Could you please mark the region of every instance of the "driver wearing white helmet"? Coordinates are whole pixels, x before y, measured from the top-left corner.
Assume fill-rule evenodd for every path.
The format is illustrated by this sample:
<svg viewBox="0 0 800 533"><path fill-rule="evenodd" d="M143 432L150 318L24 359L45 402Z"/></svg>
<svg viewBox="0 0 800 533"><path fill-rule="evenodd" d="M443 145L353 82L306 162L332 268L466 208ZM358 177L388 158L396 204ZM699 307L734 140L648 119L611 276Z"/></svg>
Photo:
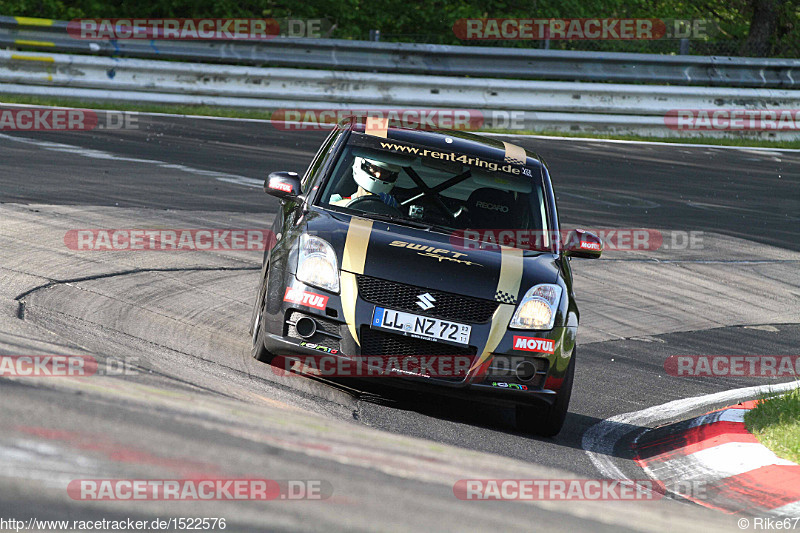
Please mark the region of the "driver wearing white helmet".
<svg viewBox="0 0 800 533"><path fill-rule="evenodd" d="M358 186L358 190L349 197L343 197L338 194L332 195L330 201L331 205L347 206L358 198L371 195L377 195L386 204L395 208L399 207L395 198L390 194L400 173L401 167L374 159L370 159L356 156L352 167L354 180Z"/></svg>

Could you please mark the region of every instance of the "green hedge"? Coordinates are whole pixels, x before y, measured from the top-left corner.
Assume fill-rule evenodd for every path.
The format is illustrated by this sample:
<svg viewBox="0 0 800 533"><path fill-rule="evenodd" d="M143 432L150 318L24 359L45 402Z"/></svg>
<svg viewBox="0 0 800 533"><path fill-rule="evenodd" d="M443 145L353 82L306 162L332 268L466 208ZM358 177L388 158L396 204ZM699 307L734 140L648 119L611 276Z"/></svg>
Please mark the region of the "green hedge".
<svg viewBox="0 0 800 533"><path fill-rule="evenodd" d="M334 38L367 40L371 29L381 30L383 40L427 42L446 44L474 44L460 42L452 32L453 23L460 18L501 17L545 18L617 18L713 19L718 21L721 31L715 40L719 53L734 53L744 45L756 5L774 5L771 17L775 23L769 41L769 56L797 57L800 45L800 0L716 0L687 2L683 0L559 0L458 2L438 0L423 2L411 2L407 0L307 0L303 2L276 2L268 0L151 0L129 1L99 0L0 0L0 14L52 18L66 20L78 17L221 17L326 18L335 25ZM554 48L632 51L677 51L677 44L673 42L659 50L655 43L610 41L598 42L574 41L553 41ZM715 53L714 43L693 43L694 52ZM506 46L539 46L538 42L505 42L496 44Z"/></svg>

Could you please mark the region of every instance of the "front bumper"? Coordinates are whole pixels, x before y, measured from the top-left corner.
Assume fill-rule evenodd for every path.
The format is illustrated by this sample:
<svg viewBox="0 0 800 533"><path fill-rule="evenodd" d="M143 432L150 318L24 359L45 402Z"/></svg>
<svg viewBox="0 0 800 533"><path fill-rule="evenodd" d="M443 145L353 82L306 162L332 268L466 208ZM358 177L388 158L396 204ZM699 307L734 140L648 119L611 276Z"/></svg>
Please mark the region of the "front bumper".
<svg viewBox="0 0 800 533"><path fill-rule="evenodd" d="M386 384L391 386L439 392L473 399L480 398L498 404L541 403L551 404L555 399L574 350L577 326L558 326L548 331L508 330L508 313L498 312L505 304L499 304L491 319L482 323L470 323L472 329L468 346L457 346L385 332L372 327L373 312L377 303L365 300L360 293L338 295L304 285L291 274L268 291L265 345L273 355L342 358L348 362L368 360L375 357L439 357L450 356L469 360L466 370L448 375L425 375L409 373L384 373ZM295 294L309 293L324 297L324 306L310 306L296 300L286 301L287 288ZM321 373L322 377L346 379L366 377L363 373L338 375L334 370L333 374ZM309 336L309 318L315 322L315 331ZM522 343L519 338L536 340ZM320 375L318 368L312 374ZM316 305L323 300L314 299ZM300 318L304 322L297 328Z"/></svg>

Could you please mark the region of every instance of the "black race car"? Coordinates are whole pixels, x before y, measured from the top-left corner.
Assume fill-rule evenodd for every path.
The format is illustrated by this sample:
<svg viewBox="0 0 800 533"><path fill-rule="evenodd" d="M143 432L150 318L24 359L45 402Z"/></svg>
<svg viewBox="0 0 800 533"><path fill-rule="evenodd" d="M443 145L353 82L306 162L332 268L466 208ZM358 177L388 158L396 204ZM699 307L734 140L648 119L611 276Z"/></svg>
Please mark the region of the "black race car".
<svg viewBox="0 0 800 533"><path fill-rule="evenodd" d="M562 240L549 172L541 159L515 145L467 133L390 127L385 121L351 119L338 124L324 142L303 177L293 172L272 172L264 183L265 191L282 200L273 227L277 244L265 254L261 281L252 318L253 358L269 363L276 356L302 362L321 357L367 365L370 371L345 375L389 375L393 385L435 387L437 391L516 407L518 429L549 437L560 432L567 412L575 368L575 346L579 317L572 286L569 257L600 257L602 246L597 236L577 229Z"/></svg>

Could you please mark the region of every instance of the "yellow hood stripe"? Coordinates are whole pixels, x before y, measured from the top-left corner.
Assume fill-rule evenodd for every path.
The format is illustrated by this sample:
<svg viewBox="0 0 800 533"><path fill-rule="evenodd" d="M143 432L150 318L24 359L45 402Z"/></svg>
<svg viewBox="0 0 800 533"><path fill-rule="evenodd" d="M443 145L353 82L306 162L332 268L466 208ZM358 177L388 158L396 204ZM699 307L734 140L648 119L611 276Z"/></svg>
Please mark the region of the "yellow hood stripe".
<svg viewBox="0 0 800 533"><path fill-rule="evenodd" d="M355 317L355 307L358 293L356 276L350 272L342 271L340 276L341 296L341 300L345 319L350 332L357 345L361 345L357 332Z"/></svg>
<svg viewBox="0 0 800 533"><path fill-rule="evenodd" d="M501 302L493 316L487 341L478 359L470 369L470 373L487 361L504 336L514 312L521 283L523 271L523 253L521 249L501 246L501 268L495 295L495 300Z"/></svg>
<svg viewBox="0 0 800 533"><path fill-rule="evenodd" d="M349 226L343 253L342 270L363 275L368 245L373 223L369 220L356 217L352 217Z"/></svg>
<svg viewBox="0 0 800 533"><path fill-rule="evenodd" d="M494 300L504 303L513 304L517 303L517 296L519 292L523 273L523 252L521 249L501 246L501 264L499 278Z"/></svg>
<svg viewBox="0 0 800 533"><path fill-rule="evenodd" d="M508 325L513 315L515 309L515 305L504 304L500 304L494 314L492 318L490 330L486 343L477 361L475 361L469 371L471 373L488 359L497 347L507 330Z"/></svg>
<svg viewBox="0 0 800 533"><path fill-rule="evenodd" d="M372 221L355 217L352 217L349 225L342 258L342 271L340 276L341 298L344 316L351 334L357 344L360 344L356 326L355 309L358 294L357 283L355 274L363 274L372 226Z"/></svg>

